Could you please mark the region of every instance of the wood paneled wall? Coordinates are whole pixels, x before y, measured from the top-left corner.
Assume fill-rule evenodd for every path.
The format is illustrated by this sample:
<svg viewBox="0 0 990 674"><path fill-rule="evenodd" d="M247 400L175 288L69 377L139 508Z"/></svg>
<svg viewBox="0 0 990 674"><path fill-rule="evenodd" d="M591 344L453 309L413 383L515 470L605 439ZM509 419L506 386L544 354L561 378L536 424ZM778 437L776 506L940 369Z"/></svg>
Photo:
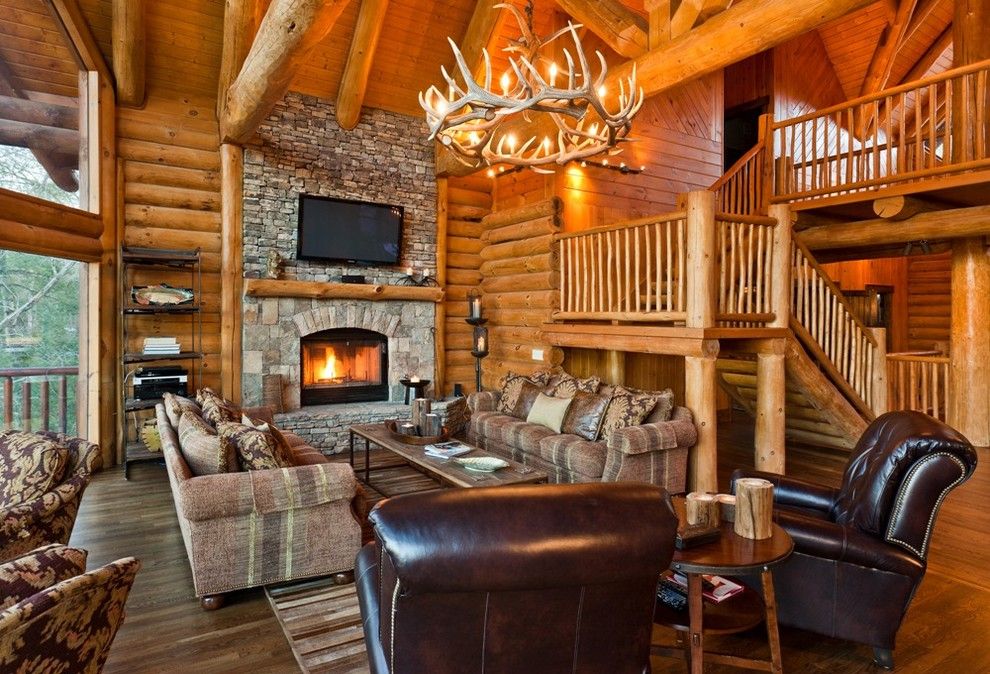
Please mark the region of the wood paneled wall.
<svg viewBox="0 0 990 674"><path fill-rule="evenodd" d="M941 347L947 346L950 339L950 323L952 298L951 283L951 252L929 255L907 257L908 276L907 323L906 349L911 350L930 350L937 344Z"/></svg>
<svg viewBox="0 0 990 674"><path fill-rule="evenodd" d="M475 390L475 360L471 353L473 328L464 321L468 314L467 294L481 286L480 251L485 245L481 239L484 228L481 221L492 209L492 180L478 176L448 179L447 260L445 306L445 395L450 395L456 382L461 384L466 394Z"/></svg>
<svg viewBox="0 0 990 674"><path fill-rule="evenodd" d="M670 387L674 394L675 404L683 405L685 400L685 377L684 358L679 356L632 353L626 353L624 359L624 375L621 383L634 388L649 390L661 390ZM578 377L584 377L595 375L603 377L608 368L607 353L601 350L571 348L566 350L563 366L566 371Z"/></svg>
<svg viewBox="0 0 990 674"><path fill-rule="evenodd" d="M889 350L895 352L907 350L908 312L908 258L898 257L868 260L863 260L833 263L822 265L829 277L839 285L842 290L862 290L868 285L887 285L894 287L891 312L891 324L889 340Z"/></svg>

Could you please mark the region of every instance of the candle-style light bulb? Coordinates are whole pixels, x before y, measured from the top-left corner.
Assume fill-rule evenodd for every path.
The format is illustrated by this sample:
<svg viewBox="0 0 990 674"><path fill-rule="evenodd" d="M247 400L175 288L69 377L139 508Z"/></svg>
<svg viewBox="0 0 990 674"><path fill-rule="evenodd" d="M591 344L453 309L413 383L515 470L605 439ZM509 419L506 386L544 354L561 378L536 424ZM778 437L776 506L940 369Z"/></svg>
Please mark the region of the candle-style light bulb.
<svg viewBox="0 0 990 674"><path fill-rule="evenodd" d="M551 62L549 69L549 73L550 85L551 87L555 86L555 82L558 72L558 67L555 62Z"/></svg>
<svg viewBox="0 0 990 674"><path fill-rule="evenodd" d="M490 168L487 172L487 177L491 178L495 177L496 174L494 169Z"/></svg>
<svg viewBox="0 0 990 674"><path fill-rule="evenodd" d="M551 145L551 141L549 137L550 136L545 136L545 137L542 143L545 152L549 153Z"/></svg>
<svg viewBox="0 0 990 674"><path fill-rule="evenodd" d="M515 134L511 133L507 135L506 141L509 147L510 152L514 152L516 145L516 139Z"/></svg>
<svg viewBox="0 0 990 674"><path fill-rule="evenodd" d="M508 72L504 72L500 78L500 82L503 95L508 95L510 80Z"/></svg>
<svg viewBox="0 0 990 674"><path fill-rule="evenodd" d="M607 89L605 85L601 85L598 89L598 94L600 98L605 98L607 91Z"/></svg>

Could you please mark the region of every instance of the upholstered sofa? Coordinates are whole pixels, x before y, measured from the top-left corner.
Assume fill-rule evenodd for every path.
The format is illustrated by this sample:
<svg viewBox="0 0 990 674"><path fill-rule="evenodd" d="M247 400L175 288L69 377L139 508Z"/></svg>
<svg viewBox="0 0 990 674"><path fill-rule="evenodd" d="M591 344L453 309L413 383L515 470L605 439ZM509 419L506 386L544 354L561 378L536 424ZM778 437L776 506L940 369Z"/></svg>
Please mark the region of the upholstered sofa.
<svg viewBox="0 0 990 674"><path fill-rule="evenodd" d="M348 579L362 541L362 526L366 521L364 498L350 465L331 462L292 433L283 433L291 448L293 466L289 467L195 475L183 453L176 428L161 402L156 408L158 428L177 515L193 575L194 591L205 609L222 607L224 592L317 576L341 575Z"/></svg>
<svg viewBox="0 0 990 674"><path fill-rule="evenodd" d="M561 433L499 410L500 391L487 391L468 395L468 405L472 414L465 434L469 442L494 454L546 471L550 481L564 483L634 481L649 483L664 487L671 493L685 492L688 452L698 439L691 412L686 407L672 406L667 420L643 423L616 429L605 438L592 440L569 433Z"/></svg>
<svg viewBox="0 0 990 674"><path fill-rule="evenodd" d="M8 430L0 432L0 561L12 558L47 544L68 543L83 494L93 473L102 467L102 458L99 446L82 439L48 431L30 432Z"/></svg>

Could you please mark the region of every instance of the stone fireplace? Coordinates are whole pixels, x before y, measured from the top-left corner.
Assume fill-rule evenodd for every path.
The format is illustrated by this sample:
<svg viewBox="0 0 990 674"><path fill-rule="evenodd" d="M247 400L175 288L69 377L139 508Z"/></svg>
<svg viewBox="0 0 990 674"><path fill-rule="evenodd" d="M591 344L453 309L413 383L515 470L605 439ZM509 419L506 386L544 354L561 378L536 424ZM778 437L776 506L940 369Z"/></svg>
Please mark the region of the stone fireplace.
<svg viewBox="0 0 990 674"><path fill-rule="evenodd" d="M388 351L387 338L382 334L374 331L359 329L337 328L308 335L300 339L301 406L335 403L388 400Z"/></svg>

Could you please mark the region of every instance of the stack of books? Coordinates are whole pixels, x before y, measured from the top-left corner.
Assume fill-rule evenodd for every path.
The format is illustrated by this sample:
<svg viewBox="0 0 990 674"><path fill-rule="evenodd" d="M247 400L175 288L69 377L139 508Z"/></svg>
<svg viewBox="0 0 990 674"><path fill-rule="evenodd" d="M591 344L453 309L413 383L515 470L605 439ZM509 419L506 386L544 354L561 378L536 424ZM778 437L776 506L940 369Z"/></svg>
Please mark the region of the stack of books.
<svg viewBox="0 0 990 674"><path fill-rule="evenodd" d="M147 355L176 355L180 353L180 346L176 338L172 337L149 337L144 339L143 353Z"/></svg>
<svg viewBox="0 0 990 674"><path fill-rule="evenodd" d="M709 574L702 574L702 594L705 599L715 603L719 603L742 592L745 588L740 584L721 576ZM686 595L688 582L687 577L682 573L669 571L662 574L658 591L658 598L664 599L660 596L659 589L665 587Z"/></svg>
<svg viewBox="0 0 990 674"><path fill-rule="evenodd" d="M455 441L446 442L426 445L424 451L427 456L444 459L448 459L468 453L474 449L474 447Z"/></svg>

